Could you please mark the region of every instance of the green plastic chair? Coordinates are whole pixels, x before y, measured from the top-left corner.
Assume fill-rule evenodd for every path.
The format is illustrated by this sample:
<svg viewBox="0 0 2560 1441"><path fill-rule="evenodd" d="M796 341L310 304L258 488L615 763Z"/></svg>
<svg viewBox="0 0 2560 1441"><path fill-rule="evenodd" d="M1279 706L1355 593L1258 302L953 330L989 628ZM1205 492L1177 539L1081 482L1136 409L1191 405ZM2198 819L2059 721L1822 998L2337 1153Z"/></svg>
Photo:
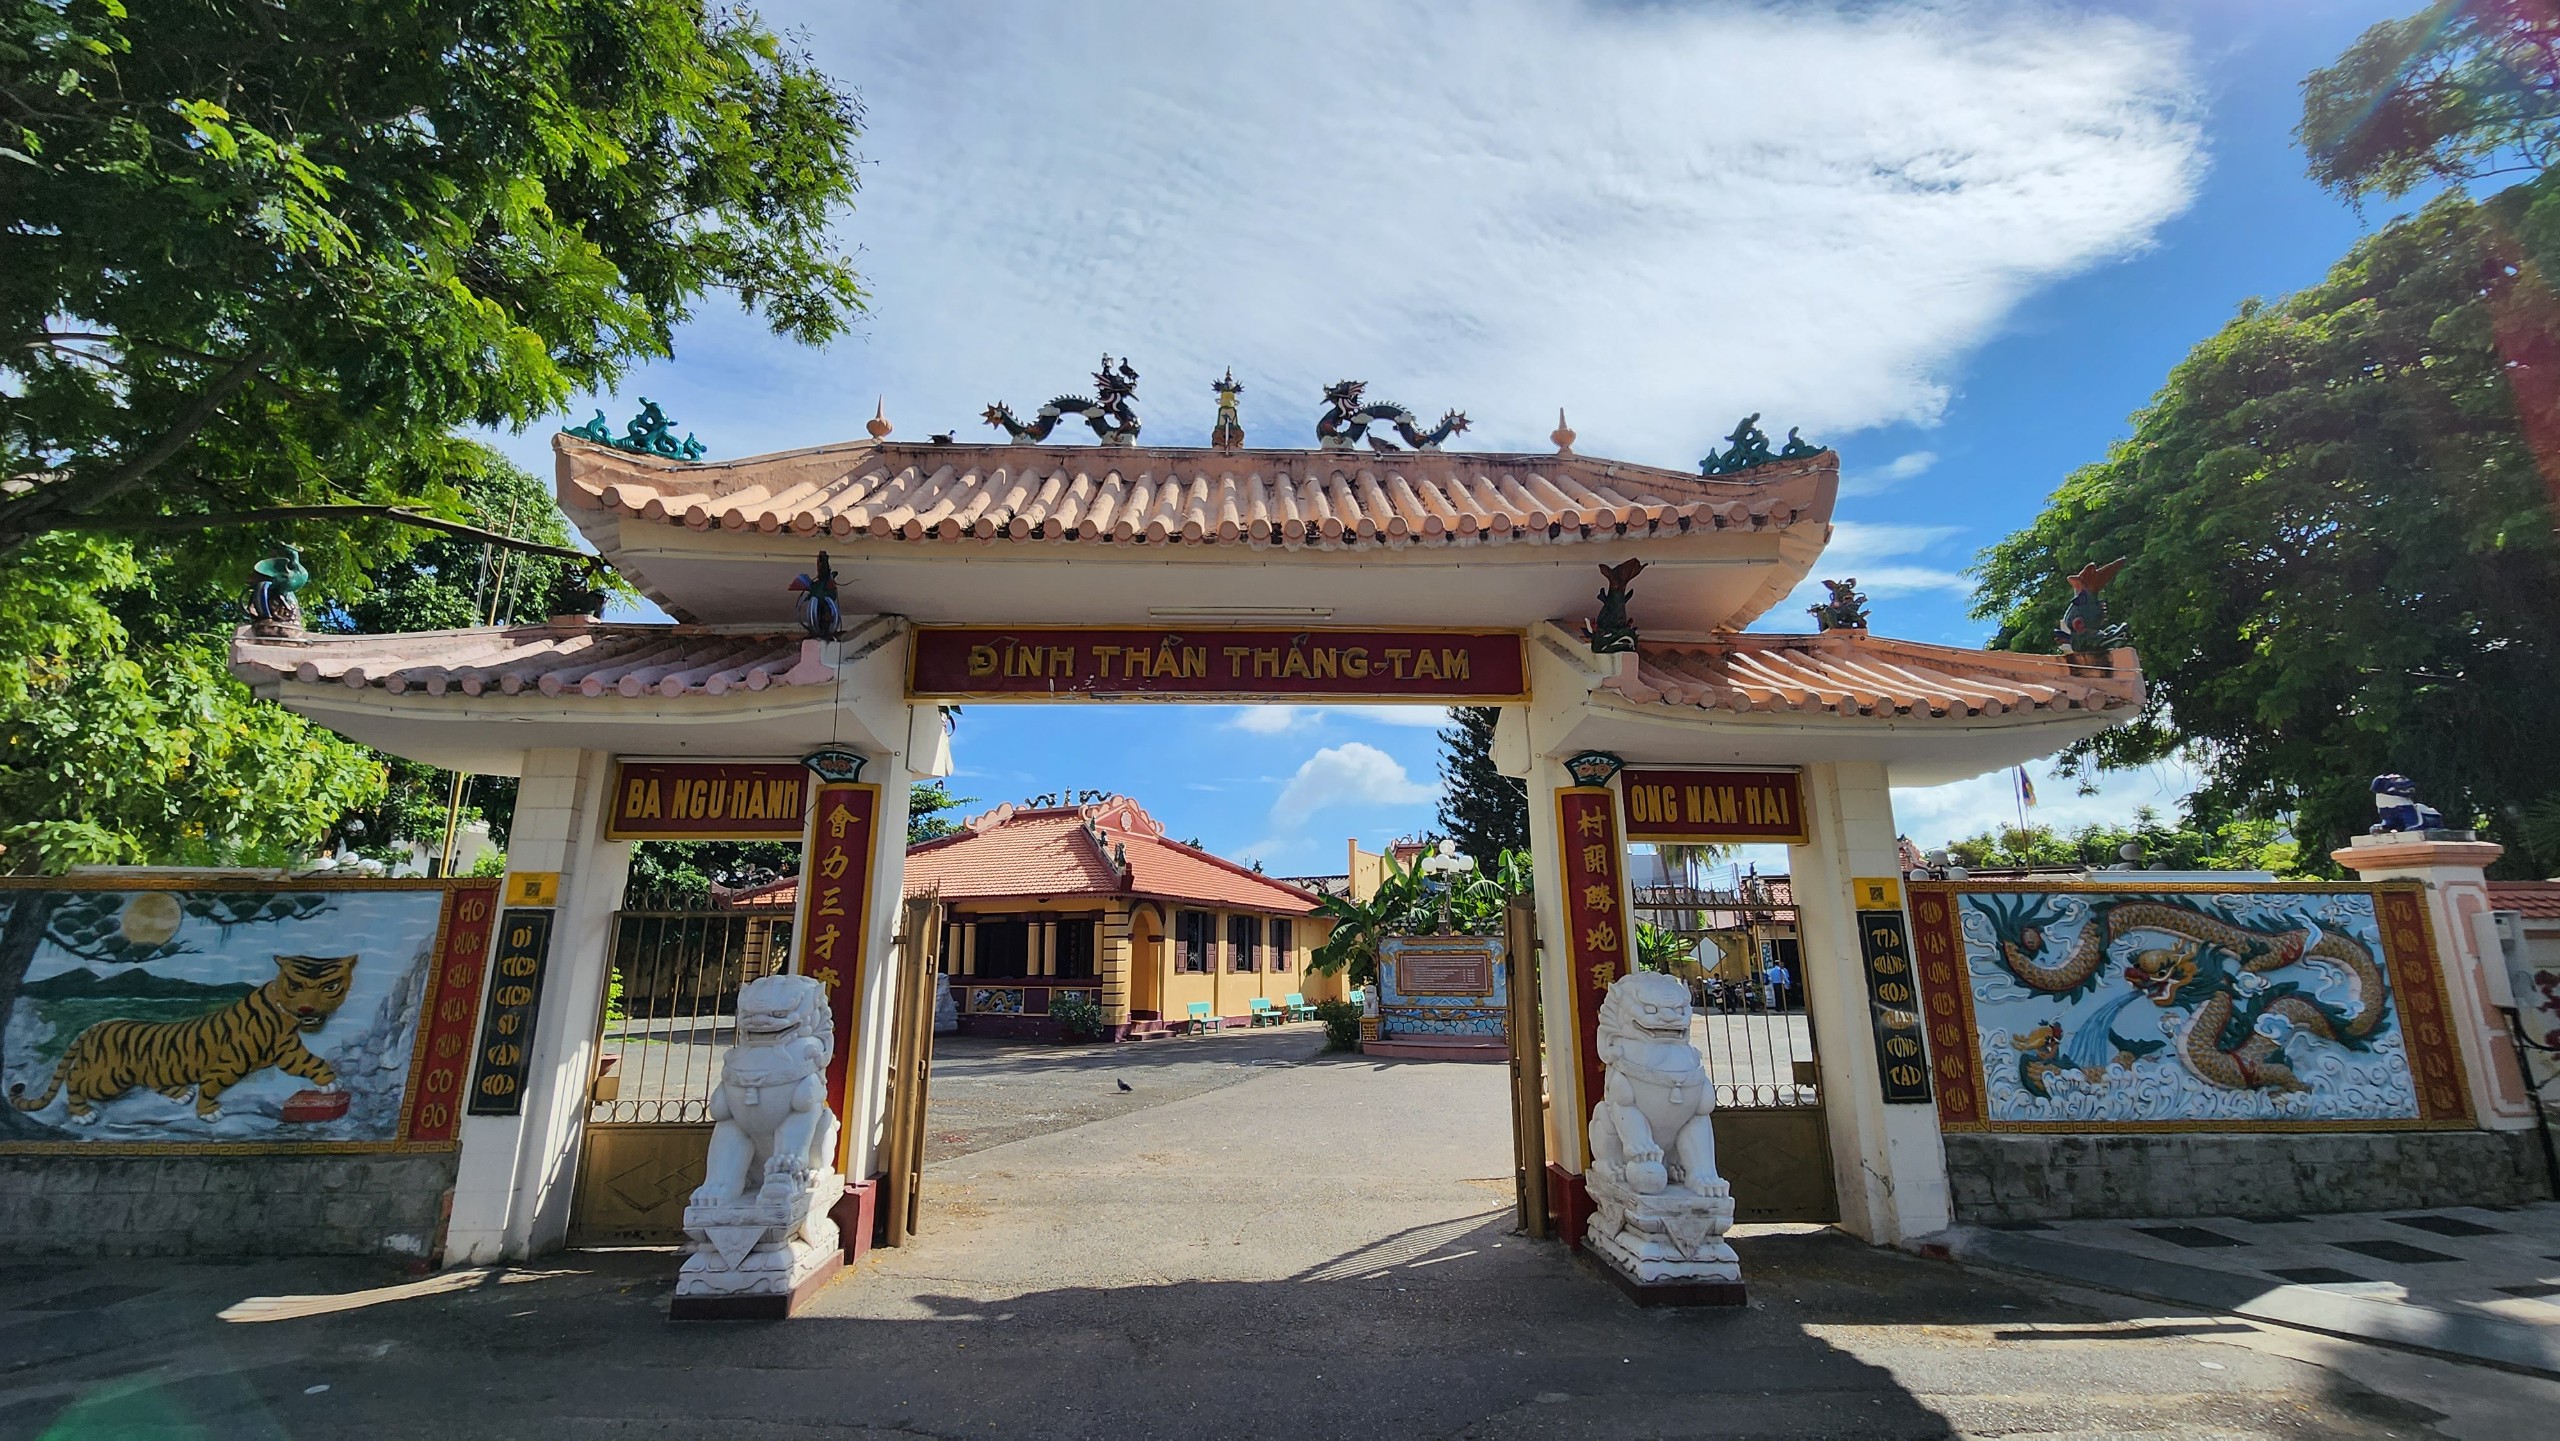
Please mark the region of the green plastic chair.
<svg viewBox="0 0 2560 1441"><path fill-rule="evenodd" d="M1186 1020L1191 1034L1197 1035L1207 1029L1223 1029L1223 1018L1212 1016L1210 1002L1193 1001L1186 1005Z"/></svg>
<svg viewBox="0 0 2560 1441"><path fill-rule="evenodd" d="M1283 1014L1275 1010L1272 1002L1266 998L1258 997L1249 998L1250 1025L1257 1028L1269 1024L1278 1024L1283 1018Z"/></svg>
<svg viewBox="0 0 2560 1441"><path fill-rule="evenodd" d="M1289 1020L1296 1021L1313 1019L1314 1013L1313 1007L1306 1000L1302 993L1290 992L1284 998L1282 1004L1285 1008Z"/></svg>

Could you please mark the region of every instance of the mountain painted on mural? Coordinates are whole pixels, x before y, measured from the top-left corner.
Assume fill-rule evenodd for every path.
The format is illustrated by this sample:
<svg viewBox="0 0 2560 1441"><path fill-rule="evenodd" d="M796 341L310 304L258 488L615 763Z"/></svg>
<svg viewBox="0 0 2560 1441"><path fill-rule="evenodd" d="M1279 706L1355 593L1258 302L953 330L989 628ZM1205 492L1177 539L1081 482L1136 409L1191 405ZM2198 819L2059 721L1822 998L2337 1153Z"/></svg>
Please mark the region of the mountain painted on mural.
<svg viewBox="0 0 2560 1441"><path fill-rule="evenodd" d="M234 1143L246 1147L396 1140L423 993L436 942L443 896L433 888L369 890L97 889L0 889L0 982L16 983L0 1040L0 1144Z"/></svg>

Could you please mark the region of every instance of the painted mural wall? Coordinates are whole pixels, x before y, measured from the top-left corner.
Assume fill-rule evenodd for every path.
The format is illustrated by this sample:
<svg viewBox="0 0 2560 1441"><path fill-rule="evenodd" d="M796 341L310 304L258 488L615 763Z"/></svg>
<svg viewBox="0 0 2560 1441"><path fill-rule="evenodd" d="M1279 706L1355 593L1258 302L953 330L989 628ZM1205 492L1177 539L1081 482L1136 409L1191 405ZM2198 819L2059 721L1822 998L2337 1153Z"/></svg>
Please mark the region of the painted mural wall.
<svg viewBox="0 0 2560 1441"><path fill-rule="evenodd" d="M143 882L114 875L0 887L0 1150L369 1150L452 1144L458 1123L495 902L496 882L305 881L280 885L155 877Z"/></svg>
<svg viewBox="0 0 2560 1441"><path fill-rule="evenodd" d="M1911 904L1943 1126L1950 1130L2378 1129L2472 1124L2421 888L2411 885L2144 885L2130 875L2125 882L1915 885Z"/></svg>
<svg viewBox="0 0 2560 1441"><path fill-rule="evenodd" d="M1451 1036L1501 1038L1506 1034L1508 994L1502 961L1504 942L1495 936L1389 936L1379 946L1380 1032L1381 1036Z"/></svg>

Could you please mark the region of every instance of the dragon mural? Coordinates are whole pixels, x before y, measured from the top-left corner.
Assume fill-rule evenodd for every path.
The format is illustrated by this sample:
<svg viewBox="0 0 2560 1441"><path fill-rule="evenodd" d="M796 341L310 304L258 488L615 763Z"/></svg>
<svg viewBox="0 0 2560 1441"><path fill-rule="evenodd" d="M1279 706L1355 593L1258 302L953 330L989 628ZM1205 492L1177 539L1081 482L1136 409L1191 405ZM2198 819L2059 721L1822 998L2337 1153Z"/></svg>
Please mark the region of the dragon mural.
<svg viewBox="0 0 2560 1441"><path fill-rule="evenodd" d="M1388 454L1400 449L1391 442L1367 434L1371 424L1391 424L1406 444L1420 451L1437 451L1444 441L1469 429L1469 419L1457 409L1446 412L1437 426L1425 432L1415 414L1393 402L1363 402L1366 382L1345 380L1327 387L1323 394L1328 407L1318 419L1317 432L1322 449L1346 450L1365 441L1371 449Z"/></svg>
<svg viewBox="0 0 2560 1441"><path fill-rule="evenodd" d="M2097 1081L2111 1064L2128 1066L2169 1043L2119 1035L2120 1013L2140 1002L2183 1015L2170 1026L2177 1057L2193 1075L2215 1089L2279 1094L2305 1091L2291 1047L2304 1036L2355 1051L2369 1051L2390 1017L2390 987L2373 953L2362 941L2299 916L2255 922L2209 902L2153 895L2117 895L2092 899L2069 946L2056 954L2058 927L2070 919L2070 903L2051 894L1973 894L1966 901L1989 925L1989 960L2031 993L2059 1000L2078 999L2107 982L2113 947L2131 937L2156 937L2165 943L2134 950L2113 977L2124 985L2065 1033L2058 1018L2009 1038L2026 1091L2048 1097L2050 1079L2069 1071ZM2316 964L2352 982L2351 1003L2327 1001L2299 979L2272 979L2270 973Z"/></svg>
<svg viewBox="0 0 2560 1441"><path fill-rule="evenodd" d="M1044 405L1028 425L1021 423L1004 401L989 404L981 416L986 425L1003 427L1014 441L1044 442L1065 415L1076 415L1084 420L1102 445L1133 446L1142 427L1132 405L1139 375L1125 356L1117 363L1106 353L1093 377L1098 398L1063 394Z"/></svg>

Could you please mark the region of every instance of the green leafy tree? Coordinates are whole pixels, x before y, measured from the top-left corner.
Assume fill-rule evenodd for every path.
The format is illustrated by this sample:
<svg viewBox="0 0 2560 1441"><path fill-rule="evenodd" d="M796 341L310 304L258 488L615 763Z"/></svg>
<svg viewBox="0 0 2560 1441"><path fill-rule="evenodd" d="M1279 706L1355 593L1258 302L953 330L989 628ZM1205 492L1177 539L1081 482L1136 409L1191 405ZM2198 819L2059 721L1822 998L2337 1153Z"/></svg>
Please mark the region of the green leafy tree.
<svg viewBox="0 0 2560 1441"><path fill-rule="evenodd" d="M2530 802L2560 794L2560 709L2548 704L2549 677L2560 672L2560 568L2541 466L2522 414L2547 387L2542 368L2560 331L2533 257L2560 235L2560 194L2539 180L2479 203L2449 195L2365 239L2317 285L2274 304L2253 303L2185 359L2105 461L2071 474L2032 525L1983 553L1976 607L2010 648L2046 651L2068 593L2063 577L2085 562L2132 558L2105 598L2142 656L2149 692L2139 720L2078 747L2073 759L2129 766L2184 751L2205 777L2193 807L2200 818L2287 815L2313 858L2370 824L2369 777L2402 771L2458 825L2477 821L2514 848L2508 864L2538 874L2560 857L2534 854L2516 824Z"/></svg>
<svg viewBox="0 0 2560 1441"><path fill-rule="evenodd" d="M1319 974L1344 974L1355 987L1375 984L1381 945L1390 937L1429 928L1423 918L1427 905L1425 881L1419 869L1400 867L1390 856L1383 861L1380 885L1366 900L1330 894L1318 896L1319 911L1333 923L1327 938L1309 954L1309 970Z"/></svg>
<svg viewBox="0 0 2560 1441"><path fill-rule="evenodd" d="M858 105L749 12L681 0L315 0L289 5L173 0L131 14L120 0L0 0L0 169L9 175L0 276L0 560L60 570L89 553L37 541L62 528L308 502L402 501L449 511L455 426L529 426L671 350L674 332L705 293L722 292L793 339L818 343L842 331L863 297L826 227L854 192ZM324 585L405 542L390 526L373 525L342 548L300 531ZM209 572L235 578L255 540L224 531L183 552ZM0 599L5 621L36 591Z"/></svg>
<svg viewBox="0 0 2560 1441"><path fill-rule="evenodd" d="M2540 174L2560 157L2560 10L2508 0L2440 0L2408 18L2383 21L2364 32L2335 65L2313 73L2304 84L2304 115L2297 132L2314 179L2349 199L2396 198L2431 182L2463 184L2500 173Z"/></svg>
<svg viewBox="0 0 2560 1441"><path fill-rule="evenodd" d="M2156 809L2138 808L2130 825L2089 824L2067 833L2048 826L2002 827L1947 844L1949 859L1970 868L2075 866L2101 868L2119 864L2125 844L2139 845L2142 865L2175 870L2267 870L2287 879L2307 876L2300 850L2284 826L2274 820L2228 819L2208 827L2164 819Z"/></svg>
<svg viewBox="0 0 2560 1441"><path fill-rule="evenodd" d="M1440 825L1461 851L1482 866L1495 866L1506 851L1528 849L1529 835L1524 782L1499 772L1491 757L1491 743L1500 712L1499 707L1456 707L1451 710L1451 724L1440 730L1442 795L1437 809Z"/></svg>
<svg viewBox="0 0 2560 1441"><path fill-rule="evenodd" d="M945 780L938 780L912 782L909 799L908 842L910 846L957 832L959 826L946 814L975 803L976 798L954 796Z"/></svg>

